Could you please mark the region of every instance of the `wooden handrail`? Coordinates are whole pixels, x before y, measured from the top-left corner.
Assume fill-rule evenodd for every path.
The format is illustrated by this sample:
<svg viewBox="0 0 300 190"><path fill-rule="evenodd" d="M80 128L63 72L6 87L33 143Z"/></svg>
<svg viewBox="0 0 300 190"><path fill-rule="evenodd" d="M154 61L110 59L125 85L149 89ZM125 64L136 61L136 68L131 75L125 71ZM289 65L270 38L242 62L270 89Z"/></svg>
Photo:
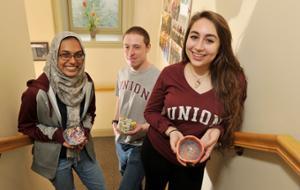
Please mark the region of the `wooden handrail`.
<svg viewBox="0 0 300 190"><path fill-rule="evenodd" d="M115 87L113 86L95 86L95 91L98 92L105 92L114 91Z"/></svg>
<svg viewBox="0 0 300 190"><path fill-rule="evenodd" d="M235 137L234 146L239 147L275 153L279 156L300 176L300 142L290 136L286 135L259 134L254 133L242 132L236 132ZM31 144L32 144L32 140L28 136L19 134L18 135L7 137L0 137L0 154L7 151L11 150ZM95 137L106 136L111 136L113 133L109 130L97 129L92 131ZM114 91L114 86L110 85L111 86L96 86L95 89L96 92L105 92Z"/></svg>
<svg viewBox="0 0 300 190"><path fill-rule="evenodd" d="M22 147L27 145L32 144L32 141L28 136L20 134L17 134L17 135L5 137L0 137L0 154L4 152ZM110 85L111 86L96 86L94 91L99 92L114 91L114 86Z"/></svg>
<svg viewBox="0 0 300 190"><path fill-rule="evenodd" d="M22 147L27 145L32 144L32 141L28 136L20 134L18 135L6 137L1 137L0 140L0 154L4 152Z"/></svg>
<svg viewBox="0 0 300 190"><path fill-rule="evenodd" d="M236 132L235 135L235 139L234 144L235 146L240 147L262 151L275 153L283 159L300 177L300 142L288 135L278 135L264 134L260 134L244 132Z"/></svg>
<svg viewBox="0 0 300 190"><path fill-rule="evenodd" d="M282 135L260 134L244 132L236 132L235 137L234 146L250 149L262 151L275 153L279 156L300 176L300 142L288 135ZM14 136L6 137L0 137L0 154L7 151L11 150L31 144L32 140L28 136L19 134ZM94 137L103 136L107 135L108 137L112 135L109 130L97 130L92 133L94 133ZM104 135L102 134L104 131Z"/></svg>

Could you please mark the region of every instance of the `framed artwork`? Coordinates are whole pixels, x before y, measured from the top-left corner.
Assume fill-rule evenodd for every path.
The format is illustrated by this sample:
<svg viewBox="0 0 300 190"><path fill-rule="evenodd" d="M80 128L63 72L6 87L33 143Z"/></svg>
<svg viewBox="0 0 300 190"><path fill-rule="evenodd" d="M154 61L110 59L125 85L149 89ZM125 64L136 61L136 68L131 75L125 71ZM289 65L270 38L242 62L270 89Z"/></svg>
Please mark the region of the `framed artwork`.
<svg viewBox="0 0 300 190"><path fill-rule="evenodd" d="M123 4L127 4L120 0L68 0L68 10L69 18L70 30L80 33L84 32L91 29L91 25L96 25L97 32L102 33L108 32L118 34L122 34L122 18Z"/></svg>
<svg viewBox="0 0 300 190"><path fill-rule="evenodd" d="M181 55L185 33L187 28L191 13L192 0L164 0L163 5L161 24L160 39L160 45L162 52L163 56L167 63L172 64L177 62L181 60Z"/></svg>
<svg viewBox="0 0 300 190"><path fill-rule="evenodd" d="M31 42L31 47L33 56L33 60L36 61L46 61L46 58L49 50L48 43L49 42Z"/></svg>

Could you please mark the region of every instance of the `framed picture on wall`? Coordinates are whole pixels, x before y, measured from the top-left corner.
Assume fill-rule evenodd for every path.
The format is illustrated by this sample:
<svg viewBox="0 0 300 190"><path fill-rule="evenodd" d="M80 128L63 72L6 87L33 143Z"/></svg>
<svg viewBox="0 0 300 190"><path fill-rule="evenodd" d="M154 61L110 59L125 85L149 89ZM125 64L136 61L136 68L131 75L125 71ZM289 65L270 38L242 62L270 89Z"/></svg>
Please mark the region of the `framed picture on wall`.
<svg viewBox="0 0 300 190"><path fill-rule="evenodd" d="M36 61L45 61L49 50L48 43L49 42L31 42L31 47L33 55L33 60Z"/></svg>
<svg viewBox="0 0 300 190"><path fill-rule="evenodd" d="M183 45L184 37L188 24L189 18L190 20L192 0L164 0L163 5L161 24L160 41L160 46L164 57L166 62L170 64L176 63L181 60L181 53Z"/></svg>

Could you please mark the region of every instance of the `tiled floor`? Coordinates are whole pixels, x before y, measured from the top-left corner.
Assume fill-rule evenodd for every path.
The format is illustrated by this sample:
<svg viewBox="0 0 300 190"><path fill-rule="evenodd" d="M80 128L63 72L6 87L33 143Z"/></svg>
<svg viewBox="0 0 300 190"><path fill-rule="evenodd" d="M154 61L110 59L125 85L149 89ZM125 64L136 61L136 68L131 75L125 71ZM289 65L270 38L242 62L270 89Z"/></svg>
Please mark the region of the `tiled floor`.
<svg viewBox="0 0 300 190"><path fill-rule="evenodd" d="M99 162L101 166L103 171L106 184L107 190L117 190L120 179L120 175L118 169L118 160L115 151L114 137L97 137L99 138L94 138L94 143L97 159ZM85 190L85 187L81 184L80 180L76 176L75 181L75 182L77 190Z"/></svg>

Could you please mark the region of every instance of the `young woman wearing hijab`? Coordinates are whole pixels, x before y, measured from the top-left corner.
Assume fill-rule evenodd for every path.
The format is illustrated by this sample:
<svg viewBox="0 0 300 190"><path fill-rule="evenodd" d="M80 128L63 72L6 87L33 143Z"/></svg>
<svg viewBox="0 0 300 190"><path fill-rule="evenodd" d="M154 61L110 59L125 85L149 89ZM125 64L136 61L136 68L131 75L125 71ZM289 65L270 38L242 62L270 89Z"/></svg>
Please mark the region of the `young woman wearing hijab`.
<svg viewBox="0 0 300 190"><path fill-rule="evenodd" d="M75 171L85 186L90 190L104 190L105 188L103 175L95 157L93 142L90 132L95 118L95 98L94 85L92 79L85 71L84 63L85 59L85 52L79 36L72 32L61 32L56 35L51 44L50 50L43 73L35 80L31 80L27 82L28 89L22 94L22 102L19 115L18 126L19 131L31 137L34 141L32 170L49 179L53 184L57 190L74 190L74 181L72 172ZM84 136L80 142L80 144L74 145L66 141L63 134L65 130L70 128L82 129Z"/></svg>
<svg viewBox="0 0 300 190"><path fill-rule="evenodd" d="M150 125L148 132L143 144L142 151L142 159L145 171L146 181L146 190L164 190L167 182L170 190L180 190L184 189L193 190L197 190L201 189L205 164L216 144L219 142L224 146L229 145L232 141L233 132L241 125L242 119L243 104L246 97L246 79L242 68L234 55L231 45L231 33L228 25L225 19L220 15L211 11L203 11L196 14L192 17L186 32L182 53L182 62L165 67L161 73L152 92L144 113L145 118ZM200 139L204 144L204 149L205 153L198 163L189 167L188 163L178 161L176 156L177 142L187 135L193 135Z"/></svg>

